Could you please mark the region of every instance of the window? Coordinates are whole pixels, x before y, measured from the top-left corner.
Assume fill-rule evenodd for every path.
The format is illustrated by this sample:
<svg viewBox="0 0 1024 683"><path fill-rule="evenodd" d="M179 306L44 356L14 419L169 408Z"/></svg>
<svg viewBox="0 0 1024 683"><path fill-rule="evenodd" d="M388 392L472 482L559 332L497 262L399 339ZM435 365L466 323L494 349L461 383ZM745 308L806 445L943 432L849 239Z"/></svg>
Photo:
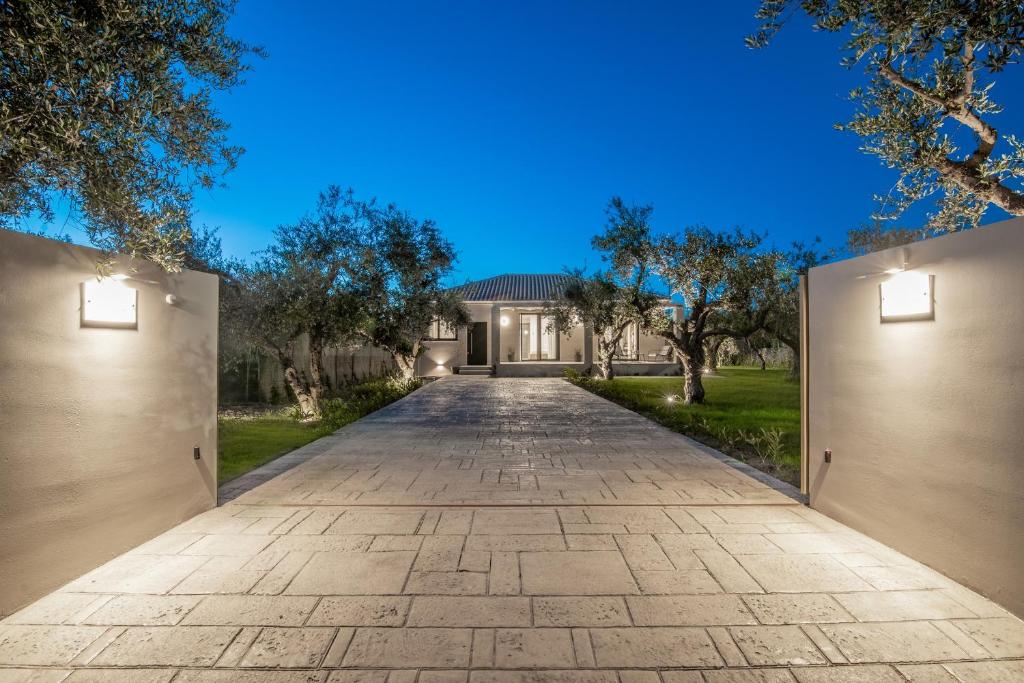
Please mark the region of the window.
<svg viewBox="0 0 1024 683"><path fill-rule="evenodd" d="M558 360L558 333L553 327L553 318L539 314L520 314L520 360Z"/></svg>
<svg viewBox="0 0 1024 683"><path fill-rule="evenodd" d="M425 339L432 340L437 340L452 341L457 339L457 329L440 320L435 319L430 325Z"/></svg>

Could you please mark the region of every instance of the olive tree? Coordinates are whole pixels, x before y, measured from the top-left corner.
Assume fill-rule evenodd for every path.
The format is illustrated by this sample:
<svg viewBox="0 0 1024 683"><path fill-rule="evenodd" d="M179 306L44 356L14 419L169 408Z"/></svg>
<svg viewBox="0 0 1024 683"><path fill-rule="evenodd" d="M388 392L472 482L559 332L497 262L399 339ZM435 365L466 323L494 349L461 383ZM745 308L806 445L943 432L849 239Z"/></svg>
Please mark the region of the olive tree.
<svg viewBox="0 0 1024 683"><path fill-rule="evenodd" d="M21 0L0 4L0 211L0 227L16 228L27 220L52 221L56 207L67 203L96 246L153 260L168 270L180 269L190 238L190 207L194 189L214 187L223 173L233 167L242 149L227 142L228 125L213 108L212 94L240 84L247 55L259 52L227 34L227 26L235 4L229 0Z"/></svg>
<svg viewBox="0 0 1024 683"><path fill-rule="evenodd" d="M554 329L569 330L580 324L590 326L597 341L598 369L604 379L614 378L613 360L625 333L633 324L645 330L658 325L657 318L663 316L660 297L649 291L653 262L653 252L649 219L653 211L651 206L627 205L620 197L613 197L606 208L607 223L604 231L592 239L592 246L602 253L602 259L609 263L609 270L587 277L582 270L570 270L567 285L547 307Z"/></svg>
<svg viewBox="0 0 1024 683"><path fill-rule="evenodd" d="M683 319L672 322L664 321L659 332L676 352L684 377L684 399L687 404L703 403L705 393L702 382L707 340L719 337L746 338L761 328L768 313L768 288L775 275L778 257L772 252L757 252L761 239L756 235L737 230L727 233L719 233L702 226L686 228L680 235L664 235L655 242L657 271L674 295L682 299Z"/></svg>
<svg viewBox="0 0 1024 683"><path fill-rule="evenodd" d="M363 316L355 333L365 342L383 348L392 355L403 378L414 378L416 360L423 352L422 340L433 321L438 320L452 327L468 324L469 313L456 293L443 286L443 279L452 272L457 257L453 245L445 239L433 221L417 219L393 205L375 207L368 214L370 229L363 251L363 258L355 281Z"/></svg>
<svg viewBox="0 0 1024 683"><path fill-rule="evenodd" d="M222 315L226 324L239 336L259 346L278 360L282 368L286 382L295 395L303 416L316 419L320 414L320 404L326 389L323 355L326 346L352 340L365 318L362 298L355 279L363 264L367 238L372 227L368 218L375 209L372 203L357 201L350 192L331 187L320 195L316 210L294 224L277 227L274 242L253 265L235 263L223 295ZM306 345L310 369L308 377L295 361L302 342Z"/></svg>
<svg viewBox="0 0 1024 683"><path fill-rule="evenodd" d="M802 10L820 30L844 34L845 66L863 65L869 82L850 93L858 108L851 121L838 127L861 136L863 151L874 154L901 174L895 188L881 199L880 217L892 219L917 200L933 194L939 195L937 210L930 216L929 229L937 234L976 226L990 204L1018 217L1024 215L1024 141L1012 134L1000 134L993 120L1004 109L991 98L997 75L1006 67L1016 64L1024 48L1024 5L1017 0L989 0L968 3L961 0L869 0L854 2L843 0L762 0L756 15L763 25L746 40L752 48L767 45L792 11ZM964 148L963 139L972 141Z"/></svg>

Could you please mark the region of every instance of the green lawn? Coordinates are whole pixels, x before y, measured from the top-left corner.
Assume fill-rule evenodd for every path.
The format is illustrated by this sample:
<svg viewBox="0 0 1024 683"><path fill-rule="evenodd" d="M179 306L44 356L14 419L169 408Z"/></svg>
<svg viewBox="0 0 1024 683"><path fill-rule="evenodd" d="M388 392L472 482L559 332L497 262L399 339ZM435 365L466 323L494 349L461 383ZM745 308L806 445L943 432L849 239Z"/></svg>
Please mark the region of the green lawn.
<svg viewBox="0 0 1024 683"><path fill-rule="evenodd" d="M720 368L718 375L704 377L706 396L704 405L686 406L678 400L669 403L668 396L682 395L682 377L623 377L609 381L582 381L581 386L682 433L734 455L795 485L799 483L799 449L800 403L798 382L790 378L788 370L741 367ZM763 462L757 448L746 442L744 436L762 436L761 429L781 431L781 451L776 462Z"/></svg>
<svg viewBox="0 0 1024 683"><path fill-rule="evenodd" d="M288 452L304 445L324 435L324 431L316 424L301 423L291 418L276 416L241 419L222 418L218 422L218 481L222 484Z"/></svg>

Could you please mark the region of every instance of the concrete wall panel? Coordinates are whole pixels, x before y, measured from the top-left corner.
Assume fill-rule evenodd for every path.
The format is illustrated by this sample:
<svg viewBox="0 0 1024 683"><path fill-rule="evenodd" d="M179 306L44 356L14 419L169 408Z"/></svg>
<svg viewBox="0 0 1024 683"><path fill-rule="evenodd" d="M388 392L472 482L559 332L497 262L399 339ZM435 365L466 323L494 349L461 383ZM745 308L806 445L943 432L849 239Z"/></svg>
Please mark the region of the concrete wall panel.
<svg viewBox="0 0 1024 683"><path fill-rule="evenodd" d="M214 276L190 271L168 276L151 263L137 263L138 273L123 285L138 290L138 329L83 328L80 324L80 284L95 277L96 251L0 229L0 577L0 615L5 615L136 545L216 504L216 410L218 282ZM201 460L193 460L193 447L201 448ZM178 298L172 306L164 300L169 293Z"/></svg>
<svg viewBox="0 0 1024 683"><path fill-rule="evenodd" d="M935 320L880 323L879 284L890 276L879 272L902 265L904 252L898 248L813 269L808 276L809 337L808 360L809 483L811 506L964 583L1024 617L1024 304L1024 218L921 242L908 246L909 269L934 275ZM832 464L824 463L825 448L832 449Z"/></svg>

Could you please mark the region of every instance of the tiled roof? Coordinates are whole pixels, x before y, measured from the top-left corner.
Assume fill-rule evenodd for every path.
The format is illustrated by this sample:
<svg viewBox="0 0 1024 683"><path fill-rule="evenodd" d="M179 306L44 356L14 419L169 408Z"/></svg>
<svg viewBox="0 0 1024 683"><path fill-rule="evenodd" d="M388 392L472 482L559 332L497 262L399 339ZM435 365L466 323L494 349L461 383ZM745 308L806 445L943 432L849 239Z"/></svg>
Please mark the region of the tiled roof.
<svg viewBox="0 0 1024 683"><path fill-rule="evenodd" d="M527 301L546 301L553 300L570 279L565 274L506 274L464 284L453 288L466 301L494 301L498 302Z"/></svg>

